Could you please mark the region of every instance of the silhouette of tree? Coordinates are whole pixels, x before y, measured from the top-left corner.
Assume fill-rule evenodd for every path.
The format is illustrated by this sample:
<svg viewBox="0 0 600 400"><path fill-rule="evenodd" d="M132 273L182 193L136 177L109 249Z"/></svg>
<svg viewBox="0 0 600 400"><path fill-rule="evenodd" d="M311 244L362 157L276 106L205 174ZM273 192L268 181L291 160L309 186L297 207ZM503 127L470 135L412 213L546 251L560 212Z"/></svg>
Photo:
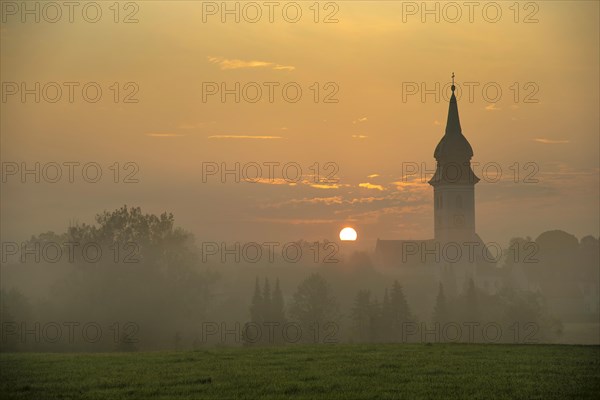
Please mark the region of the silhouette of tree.
<svg viewBox="0 0 600 400"><path fill-rule="evenodd" d="M582 267L583 272L582 276L589 282L598 282L600 269L598 267L600 264L600 244L599 239L589 236L582 237L579 248L579 256L577 261L578 265Z"/></svg>
<svg viewBox="0 0 600 400"><path fill-rule="evenodd" d="M273 335L273 337L267 337L268 341L273 344L280 344L284 342L283 333L283 328L286 323L285 312L285 307L282 293L280 287L279 279L276 279L275 286L271 294L268 323L270 323L270 326L266 327L268 333Z"/></svg>
<svg viewBox="0 0 600 400"><path fill-rule="evenodd" d="M255 331L260 330L261 333L264 320L264 302L263 295L260 288L258 275L255 281L255 288L250 307L250 321L245 324L242 333L242 340L245 345L251 345L260 343L263 338L255 338L254 335ZM248 333L252 329L252 334Z"/></svg>
<svg viewBox="0 0 600 400"><path fill-rule="evenodd" d="M282 292L281 292L279 279L277 277L275 287L272 294L271 304L272 316L273 321L285 323L285 306Z"/></svg>
<svg viewBox="0 0 600 400"><path fill-rule="evenodd" d="M391 317L390 326L391 340L396 341L401 339L403 326L405 323L414 322L414 318L410 310L401 285L396 281L394 281L390 294L390 311Z"/></svg>
<svg viewBox="0 0 600 400"><path fill-rule="evenodd" d="M496 295L496 300L501 306L501 314L498 318L505 327L505 331L510 332L506 339L513 342L530 341L544 341L561 336L563 329L562 322L549 314L543 296L539 293L534 293L511 288L504 288ZM529 335L534 332L535 334Z"/></svg>
<svg viewBox="0 0 600 400"><path fill-rule="evenodd" d="M262 323L263 319L263 297L260 290L259 281L258 277L256 277L255 285L255 289L250 308L251 322L258 323Z"/></svg>
<svg viewBox="0 0 600 400"><path fill-rule="evenodd" d="M370 323L371 327L370 336L370 342L384 342L386 339L385 322L383 318L383 303L379 302L380 301L375 296L371 303L370 312Z"/></svg>
<svg viewBox="0 0 600 400"><path fill-rule="evenodd" d="M290 305L290 316L300 324L302 331L302 340L307 342L323 336L319 333L324 331L330 323L335 323L338 319L338 304L331 291L329 284L320 275L315 273L308 277L299 285ZM314 337L311 332L315 334Z"/></svg>
<svg viewBox="0 0 600 400"><path fill-rule="evenodd" d="M464 312L463 319L466 322L474 322L479 321L480 317L479 302L479 296L477 288L475 286L474 280L470 277L466 286L466 290L463 297L464 302L464 306L463 308Z"/></svg>
<svg viewBox="0 0 600 400"><path fill-rule="evenodd" d="M271 291L269 282L268 278L265 278L263 290L262 301L263 301L262 306L262 313L261 311L263 321L272 321L272 316Z"/></svg>
<svg viewBox="0 0 600 400"><path fill-rule="evenodd" d="M27 344L19 339L22 333L23 323L29 324L32 312L29 300L20 292L14 288L8 290L0 289L0 326L2 326L2 341L0 344L0 352L23 350Z"/></svg>
<svg viewBox="0 0 600 400"><path fill-rule="evenodd" d="M432 318L432 322L440 324L440 328L450 320L449 315L449 311L447 301L444 292L443 284L439 282L439 287L433 312Z"/></svg>
<svg viewBox="0 0 600 400"><path fill-rule="evenodd" d="M265 278L262 292L259 283L259 278L257 277L255 283L255 288L250 307L250 321L244 325L244 329L242 333L243 341L246 345L259 344L267 345L274 344L280 344L283 342L282 338L282 328L286 322L285 313L285 307L282 293L280 287L279 279L276 280L275 288L271 291L268 278ZM254 337L256 329L260 330L260 340ZM254 324L251 327L250 323Z"/></svg>
<svg viewBox="0 0 600 400"><path fill-rule="evenodd" d="M55 316L68 320L93 320L99 323L130 320L133 316L139 327L138 342L150 347L157 343L170 343L174 331L190 330L205 317L216 275L198 269L199 255L195 246L193 235L176 226L173 214L164 213L159 215L143 213L140 207L124 207L96 215L96 225L77 224L69 227L58 242L78 243L77 249L81 249L90 244L100 248L101 257L96 263L84 259L86 252L74 251L74 260L66 262L69 272L54 285L51 309ZM32 242L47 240L52 234L44 234L31 238ZM103 345L113 347L114 343L106 340Z"/></svg>
<svg viewBox="0 0 600 400"><path fill-rule="evenodd" d="M367 290L361 290L357 293L351 315L353 321L356 338L359 342L369 342L373 341L374 326L376 323L375 308L371 301L371 293Z"/></svg>
<svg viewBox="0 0 600 400"><path fill-rule="evenodd" d="M554 275L555 276L560 276L563 269L568 268L573 266L573 262L576 258L577 252L579 248L579 242L576 237L561 230L555 230L551 231L547 231L539 235L535 242L539 247L539 252L537 257L539 260L538 267L543 268L546 276Z"/></svg>
<svg viewBox="0 0 600 400"><path fill-rule="evenodd" d="M381 320L379 326L380 331L379 336L383 341L393 341L394 339L392 329L393 316L393 312L390 300L388 288L385 289L381 309Z"/></svg>

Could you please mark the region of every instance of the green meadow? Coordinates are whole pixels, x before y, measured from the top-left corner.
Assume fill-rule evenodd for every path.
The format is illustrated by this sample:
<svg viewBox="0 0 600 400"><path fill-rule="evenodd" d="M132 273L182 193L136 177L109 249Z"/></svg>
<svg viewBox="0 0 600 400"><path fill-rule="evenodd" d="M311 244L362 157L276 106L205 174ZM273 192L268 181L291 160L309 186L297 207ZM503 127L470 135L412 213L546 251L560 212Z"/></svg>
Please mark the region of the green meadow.
<svg viewBox="0 0 600 400"><path fill-rule="evenodd" d="M537 345L421 344L396 344L356 345L339 345L296 346L256 348L213 348L194 351L122 353L6 353L0 355L1 376L0 395L2 399L134 399L280 399L284 398L337 399L404 399L427 398L461 399L472 398L574 399L595 398L600 392L600 346Z"/></svg>

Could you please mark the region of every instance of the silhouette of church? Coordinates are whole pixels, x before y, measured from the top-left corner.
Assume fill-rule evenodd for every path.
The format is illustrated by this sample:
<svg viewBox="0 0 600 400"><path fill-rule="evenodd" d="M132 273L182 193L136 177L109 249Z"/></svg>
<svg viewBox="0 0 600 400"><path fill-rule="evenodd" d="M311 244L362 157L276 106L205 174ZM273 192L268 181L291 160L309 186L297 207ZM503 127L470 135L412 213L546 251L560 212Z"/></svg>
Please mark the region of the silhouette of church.
<svg viewBox="0 0 600 400"><path fill-rule="evenodd" d="M471 145L462 133L455 94L455 86L453 83L445 134L435 148L434 157L437 162L436 172L429 183L434 189L434 224L435 240L442 242L457 241L472 241L475 237L475 212L474 189L475 184L479 182L479 178L472 171L470 161L473 156L473 151Z"/></svg>
<svg viewBox="0 0 600 400"><path fill-rule="evenodd" d="M435 148L434 157L437 162L436 171L428 183L434 188L434 240L377 240L375 255L377 264L383 267L400 268L406 271L423 271L435 273L439 280L450 294L457 294L471 278L478 286L489 292L497 291L501 285L500 271L495 268L495 263L486 245L476 233L475 220L475 186L480 180L471 169L472 147L462 132L459 116L453 74L448 114L445 133Z"/></svg>

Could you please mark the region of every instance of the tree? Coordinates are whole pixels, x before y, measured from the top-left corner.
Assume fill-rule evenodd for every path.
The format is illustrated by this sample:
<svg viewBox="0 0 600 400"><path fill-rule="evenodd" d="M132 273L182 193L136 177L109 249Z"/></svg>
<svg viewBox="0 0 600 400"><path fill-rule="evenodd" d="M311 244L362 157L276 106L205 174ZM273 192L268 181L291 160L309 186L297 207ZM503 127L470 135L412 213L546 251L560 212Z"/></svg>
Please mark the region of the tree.
<svg viewBox="0 0 600 400"><path fill-rule="evenodd" d="M263 312L262 314L263 306L263 297L260 290L259 281L258 277L256 277L254 294L252 300L250 308L250 312L251 322L258 323L263 323Z"/></svg>
<svg viewBox="0 0 600 400"><path fill-rule="evenodd" d="M290 316L298 322L302 330L302 340L306 342L315 341L321 337L321 332L326 330L332 323L336 323L338 319L338 304L332 293L329 285L320 275L315 273L308 277L299 285L290 305Z"/></svg>
<svg viewBox="0 0 600 400"><path fill-rule="evenodd" d="M110 212L106 211L96 216L96 225L77 224L69 227L65 233L58 235L58 243L67 242L76 243L73 261L62 259L68 269L64 276L54 284L51 311L47 318L59 320L91 320L110 325L116 321L135 321L139 328L138 343L149 348L161 343L170 343L174 333L194 330L204 317L211 297L211 286L216 279L215 275L199 268L200 258L194 243L193 235L175 226L174 215L165 213L158 215L143 213L140 208L125 206ZM90 249L98 248L101 255L97 262L90 262L82 249L89 245ZM31 242L49 240L49 233L32 238ZM106 340L94 346L103 345L106 350L114 344Z"/></svg>
<svg viewBox="0 0 600 400"><path fill-rule="evenodd" d="M285 310L285 306L283 296L280 287L279 279L276 279L275 287L271 293L270 316L269 322L273 323L272 331L274 335L273 342L275 344L281 344L284 342L283 333L283 328L286 323Z"/></svg>
<svg viewBox="0 0 600 400"><path fill-rule="evenodd" d="M499 304L493 300L496 298L487 294L476 287L473 278L467 277L464 282L462 293L453 301L454 316L457 318L455 322L461 324L482 323L481 318L482 314L489 318L491 316L496 315L496 310ZM493 316L490 321L494 321ZM473 340L481 339L478 337Z"/></svg>
<svg viewBox="0 0 600 400"><path fill-rule="evenodd" d="M594 282L598 282L599 278L600 252L600 240L589 235L582 238L580 243L579 254L577 262L581 269L585 278L589 283Z"/></svg>
<svg viewBox="0 0 600 400"><path fill-rule="evenodd" d="M395 341L401 339L402 331L405 324L408 323L414 322L415 319L410 310L401 286L398 281L394 281L390 294L390 314L391 319L390 324L390 331L392 340Z"/></svg>
<svg viewBox="0 0 600 400"><path fill-rule="evenodd" d="M354 326L354 330L356 337L359 342L371 342L373 339L373 333L375 320L374 315L373 305L371 301L371 293L367 290L360 290L356 296L351 316Z"/></svg>
<svg viewBox="0 0 600 400"><path fill-rule="evenodd" d="M499 319L502 323L507 334L504 339L513 343L547 341L559 337L563 332L563 326L561 321L549 314L543 296L539 293L534 293L511 288L505 288L496 295L496 300L501 306L501 314Z"/></svg>
<svg viewBox="0 0 600 400"><path fill-rule="evenodd" d="M282 330L283 326L286 322L285 316L283 295L280 288L279 279L276 280L275 288L271 292L269 280L265 278L265 284L261 292L258 276L255 282L255 287L250 309L250 322L246 323L243 332L243 340L246 345L259 344L282 344ZM260 338L254 338L254 330L260 331ZM248 336L251 331L252 337Z"/></svg>
<svg viewBox="0 0 600 400"><path fill-rule="evenodd" d="M28 299L15 288L8 290L0 289L0 322L2 338L0 345L0 351L5 352L21 350L28 345L20 340L23 328L31 324L31 305Z"/></svg>
<svg viewBox="0 0 600 400"><path fill-rule="evenodd" d="M436 302L434 308L432 318L433 323L436 323L440 324L440 330L449 320L449 311L447 301L444 292L443 284L440 281L439 285L438 294L436 298Z"/></svg>
<svg viewBox="0 0 600 400"><path fill-rule="evenodd" d="M256 276L254 293L251 301L250 310L250 322L245 323L242 333L242 340L245 345L251 345L259 343L262 341L262 329L264 321L264 300L259 283L259 278ZM258 330L261 334L260 339L256 338L252 335L248 335L251 329L254 334L254 330Z"/></svg>
<svg viewBox="0 0 600 400"><path fill-rule="evenodd" d="M278 322L285 323L285 306L282 292L281 292L279 279L277 277L275 287L273 291L271 300L271 304L272 320Z"/></svg>
<svg viewBox="0 0 600 400"><path fill-rule="evenodd" d="M465 293L463 297L464 302L463 311L463 322L474 322L479 321L480 317L479 306L479 296L477 288L475 286L474 280L470 278L467 284Z"/></svg>
<svg viewBox="0 0 600 400"><path fill-rule="evenodd" d="M380 332L378 336L386 342L394 340L392 329L393 313L389 296L389 292L387 288L385 289L381 308L381 318L379 326Z"/></svg>
<svg viewBox="0 0 600 400"><path fill-rule="evenodd" d="M537 237L535 241L538 247L536 250L537 252L533 258L538 259L540 263L534 263L539 270L547 277L554 275L554 277L559 278L563 275L562 271L573 266L575 260L576 260L579 247L579 242L575 236L561 230L545 231Z"/></svg>
<svg viewBox="0 0 600 400"><path fill-rule="evenodd" d="M265 278L265 284L264 282L262 301L263 299L262 308L262 321L272 321L272 312L271 308L272 308L271 294L270 285L268 279L269 278Z"/></svg>

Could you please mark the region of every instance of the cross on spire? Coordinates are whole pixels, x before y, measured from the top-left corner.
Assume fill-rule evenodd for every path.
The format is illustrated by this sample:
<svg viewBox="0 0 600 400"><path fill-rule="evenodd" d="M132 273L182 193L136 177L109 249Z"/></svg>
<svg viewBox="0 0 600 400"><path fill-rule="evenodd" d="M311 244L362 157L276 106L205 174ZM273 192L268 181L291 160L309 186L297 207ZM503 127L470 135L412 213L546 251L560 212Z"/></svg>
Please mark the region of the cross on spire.
<svg viewBox="0 0 600 400"><path fill-rule="evenodd" d="M455 86L454 81L455 75L453 71L452 76L452 84L451 89L453 93L455 90Z"/></svg>

